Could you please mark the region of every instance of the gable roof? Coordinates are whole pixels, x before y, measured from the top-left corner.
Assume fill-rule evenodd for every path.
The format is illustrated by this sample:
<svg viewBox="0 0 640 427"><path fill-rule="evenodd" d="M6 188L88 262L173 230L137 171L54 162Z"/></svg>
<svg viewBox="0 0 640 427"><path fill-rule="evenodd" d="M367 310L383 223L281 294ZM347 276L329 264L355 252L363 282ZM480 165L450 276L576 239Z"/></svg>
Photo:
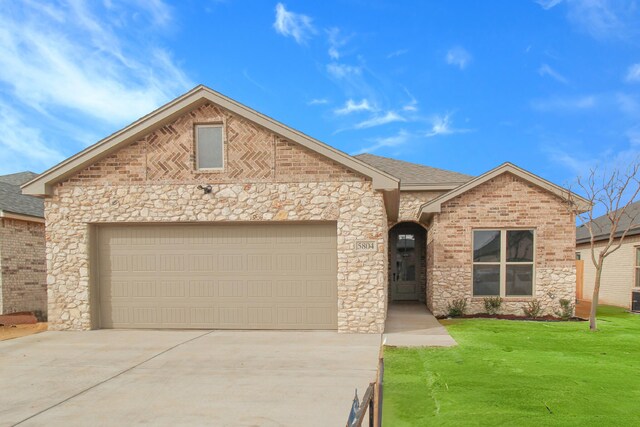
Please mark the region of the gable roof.
<svg viewBox="0 0 640 427"><path fill-rule="evenodd" d="M25 171L6 175L0 175L0 182L3 182L19 186L33 179L39 175L35 173L30 171Z"/></svg>
<svg viewBox="0 0 640 427"><path fill-rule="evenodd" d="M581 212L588 210L591 206L589 201L563 188L512 164L507 162L485 173L447 193L444 194L421 206L418 215L420 220L423 221L433 214L441 212L441 208L442 204L504 173L510 173L547 191L567 201L571 200L574 203L576 211Z"/></svg>
<svg viewBox="0 0 640 427"><path fill-rule="evenodd" d="M34 195L50 195L54 185L76 172L94 163L98 160L131 143L146 134L171 121L190 110L207 102L212 102L287 139L297 143L371 179L374 189L393 192L398 190L399 179L366 163L283 124L205 86L199 85L190 91L145 116L128 126L54 166L23 186L23 193Z"/></svg>
<svg viewBox="0 0 640 427"><path fill-rule="evenodd" d="M628 227L632 225L632 221L640 219L640 201L631 204L626 208L625 215L621 217L615 234L616 237L621 236ZM592 221L593 225L594 239L596 241L607 239L609 238L611 223L606 215L599 216ZM587 226L584 224L576 228L576 243L579 244L590 242L591 237ZM637 226L630 229L626 236L628 236L640 234L640 226Z"/></svg>
<svg viewBox="0 0 640 427"><path fill-rule="evenodd" d="M354 156L357 158L400 179L401 190L444 190L453 189L468 181L473 180L473 176L423 165L385 157L365 153Z"/></svg>
<svg viewBox="0 0 640 427"><path fill-rule="evenodd" d="M44 204L43 200L37 197L22 194L20 185L36 177L38 175L32 172L27 171L13 174L0 176L0 217L14 216L12 214L25 215L31 217L44 218Z"/></svg>

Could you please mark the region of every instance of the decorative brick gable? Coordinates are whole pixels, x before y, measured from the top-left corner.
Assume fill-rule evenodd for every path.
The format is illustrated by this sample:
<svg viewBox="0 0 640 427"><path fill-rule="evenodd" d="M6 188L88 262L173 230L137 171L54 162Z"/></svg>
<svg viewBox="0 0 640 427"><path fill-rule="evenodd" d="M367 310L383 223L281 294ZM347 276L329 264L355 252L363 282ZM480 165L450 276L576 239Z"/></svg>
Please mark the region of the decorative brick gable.
<svg viewBox="0 0 640 427"><path fill-rule="evenodd" d="M247 120L211 103L206 103L134 142L79 172L65 182L70 183L112 184L119 183L154 183L159 184L182 183L238 183L283 182L352 181L365 181L364 177L331 160L293 142L287 140ZM225 167L223 171L199 171L195 169L194 125L206 123L223 123L225 131Z"/></svg>

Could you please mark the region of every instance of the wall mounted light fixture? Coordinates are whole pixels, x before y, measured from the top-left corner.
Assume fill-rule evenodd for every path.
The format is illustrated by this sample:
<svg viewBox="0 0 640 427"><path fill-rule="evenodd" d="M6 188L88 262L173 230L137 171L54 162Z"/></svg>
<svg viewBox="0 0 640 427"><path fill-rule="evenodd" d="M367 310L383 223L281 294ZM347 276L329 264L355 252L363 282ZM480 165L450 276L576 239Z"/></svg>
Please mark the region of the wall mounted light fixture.
<svg viewBox="0 0 640 427"><path fill-rule="evenodd" d="M203 190L204 194L208 194L212 193L212 186L210 185L202 186L204 185L198 185L197 189L202 190Z"/></svg>

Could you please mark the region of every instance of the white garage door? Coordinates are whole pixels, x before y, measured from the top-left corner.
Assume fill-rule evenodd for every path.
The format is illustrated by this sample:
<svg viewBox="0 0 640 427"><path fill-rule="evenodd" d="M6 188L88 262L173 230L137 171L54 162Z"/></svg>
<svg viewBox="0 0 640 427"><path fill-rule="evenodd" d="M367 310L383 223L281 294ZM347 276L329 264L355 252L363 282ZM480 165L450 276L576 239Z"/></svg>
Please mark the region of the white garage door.
<svg viewBox="0 0 640 427"><path fill-rule="evenodd" d="M296 223L290 224L179 225L135 225L101 226L97 230L98 252L98 281L101 328L198 328L245 329L337 329L337 266L336 225L332 223Z"/></svg>

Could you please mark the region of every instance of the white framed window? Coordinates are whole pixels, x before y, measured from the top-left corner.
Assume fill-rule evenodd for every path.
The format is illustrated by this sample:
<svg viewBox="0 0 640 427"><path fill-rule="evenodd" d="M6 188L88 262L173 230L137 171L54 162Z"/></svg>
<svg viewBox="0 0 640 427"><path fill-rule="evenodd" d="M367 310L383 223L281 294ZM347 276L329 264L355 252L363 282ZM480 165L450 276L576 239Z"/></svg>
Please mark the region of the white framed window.
<svg viewBox="0 0 640 427"><path fill-rule="evenodd" d="M635 287L640 288L640 247L636 247L635 250Z"/></svg>
<svg viewBox="0 0 640 427"><path fill-rule="evenodd" d="M194 131L195 135L196 169L201 170L220 170L224 169L224 133L222 124L200 124L195 126Z"/></svg>
<svg viewBox="0 0 640 427"><path fill-rule="evenodd" d="M473 230L473 271L472 276L474 296L528 297L532 296L534 291L535 259L535 242L534 229L483 229L481 230Z"/></svg>

